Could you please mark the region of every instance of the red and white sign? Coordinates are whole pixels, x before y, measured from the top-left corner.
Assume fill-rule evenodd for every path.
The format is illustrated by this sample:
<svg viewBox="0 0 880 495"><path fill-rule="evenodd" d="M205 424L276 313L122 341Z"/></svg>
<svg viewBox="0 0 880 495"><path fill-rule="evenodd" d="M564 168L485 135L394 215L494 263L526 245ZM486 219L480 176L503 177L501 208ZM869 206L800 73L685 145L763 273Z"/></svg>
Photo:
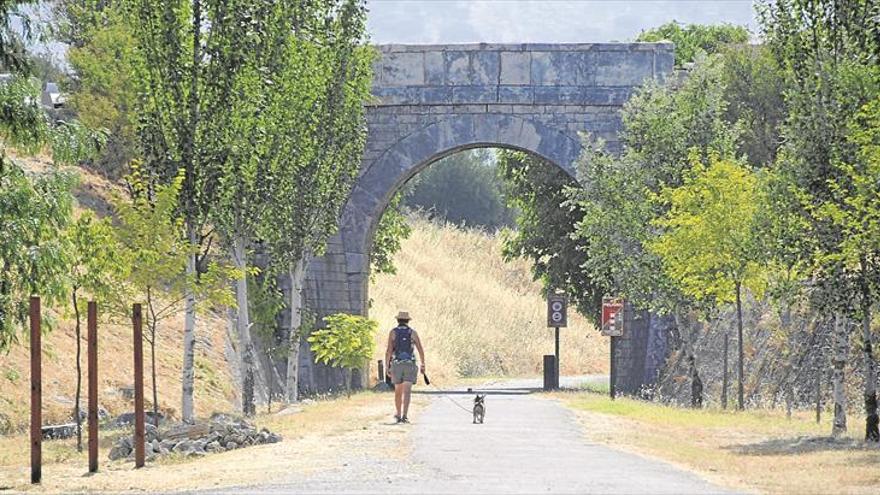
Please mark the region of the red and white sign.
<svg viewBox="0 0 880 495"><path fill-rule="evenodd" d="M623 311L624 305L624 301L620 298L604 297L602 306L601 329L601 335L608 336L619 337L623 335L624 329L624 315Z"/></svg>

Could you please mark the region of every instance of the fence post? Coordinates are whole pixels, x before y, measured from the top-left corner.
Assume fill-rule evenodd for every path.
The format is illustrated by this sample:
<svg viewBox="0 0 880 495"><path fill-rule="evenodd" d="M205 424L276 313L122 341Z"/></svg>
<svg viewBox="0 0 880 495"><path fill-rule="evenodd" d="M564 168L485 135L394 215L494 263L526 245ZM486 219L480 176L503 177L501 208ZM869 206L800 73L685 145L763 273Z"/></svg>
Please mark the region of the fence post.
<svg viewBox="0 0 880 495"><path fill-rule="evenodd" d="M41 483L41 449L42 431L41 368L41 309L40 298L36 296L31 296L29 303L30 331L31 388L31 422L30 429L31 451L31 483L36 484Z"/></svg>
<svg viewBox="0 0 880 495"><path fill-rule="evenodd" d="M143 467L145 463L145 432L143 370L143 344L142 321L142 310L140 304L133 304L134 355L135 421L134 447L135 457L135 468Z"/></svg>
<svg viewBox="0 0 880 495"><path fill-rule="evenodd" d="M88 350L87 362L88 370L88 439L89 461L89 472L93 473L98 470L98 392L97 345L97 303L91 300L88 304L87 316Z"/></svg>

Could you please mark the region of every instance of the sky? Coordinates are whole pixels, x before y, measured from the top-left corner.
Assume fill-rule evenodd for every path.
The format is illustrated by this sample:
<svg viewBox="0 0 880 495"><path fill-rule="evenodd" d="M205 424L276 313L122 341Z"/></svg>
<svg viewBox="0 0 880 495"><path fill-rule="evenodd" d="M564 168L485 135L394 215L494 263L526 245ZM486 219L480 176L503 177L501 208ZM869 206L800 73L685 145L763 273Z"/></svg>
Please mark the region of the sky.
<svg viewBox="0 0 880 495"><path fill-rule="evenodd" d="M518 43L527 42L590 42L631 41L640 31L674 20L685 23L711 24L724 22L748 26L753 33L758 32L752 0L368 0L368 25L372 43L455 43L478 42Z"/></svg>

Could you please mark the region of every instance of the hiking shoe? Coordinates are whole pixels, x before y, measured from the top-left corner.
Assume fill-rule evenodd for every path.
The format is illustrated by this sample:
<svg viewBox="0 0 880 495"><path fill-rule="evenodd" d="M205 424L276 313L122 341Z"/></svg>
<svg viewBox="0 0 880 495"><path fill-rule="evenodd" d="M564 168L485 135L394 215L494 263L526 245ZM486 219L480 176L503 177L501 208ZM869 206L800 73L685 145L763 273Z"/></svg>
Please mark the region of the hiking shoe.
<svg viewBox="0 0 880 495"><path fill-rule="evenodd" d="M406 424L410 424L410 422L406 416L404 416L399 419L400 424L401 423Z"/></svg>
<svg viewBox="0 0 880 495"><path fill-rule="evenodd" d="M402 422L402 418L396 414L394 415L395 423L399 423L398 424Z"/></svg>

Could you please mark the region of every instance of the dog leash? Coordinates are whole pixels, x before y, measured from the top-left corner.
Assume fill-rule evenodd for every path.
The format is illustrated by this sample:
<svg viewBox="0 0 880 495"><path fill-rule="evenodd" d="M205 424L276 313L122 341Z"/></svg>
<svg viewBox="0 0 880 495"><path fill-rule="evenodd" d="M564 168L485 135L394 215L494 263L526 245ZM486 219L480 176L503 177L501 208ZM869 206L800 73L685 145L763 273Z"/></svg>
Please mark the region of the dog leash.
<svg viewBox="0 0 880 495"><path fill-rule="evenodd" d="M441 389L435 385L431 384L431 383L426 374L422 374L423 378L425 379L425 383L440 392L442 396L448 399L459 408L461 409L470 415L474 414L473 413L472 409L469 409L463 406L452 398L448 393L448 392Z"/></svg>

